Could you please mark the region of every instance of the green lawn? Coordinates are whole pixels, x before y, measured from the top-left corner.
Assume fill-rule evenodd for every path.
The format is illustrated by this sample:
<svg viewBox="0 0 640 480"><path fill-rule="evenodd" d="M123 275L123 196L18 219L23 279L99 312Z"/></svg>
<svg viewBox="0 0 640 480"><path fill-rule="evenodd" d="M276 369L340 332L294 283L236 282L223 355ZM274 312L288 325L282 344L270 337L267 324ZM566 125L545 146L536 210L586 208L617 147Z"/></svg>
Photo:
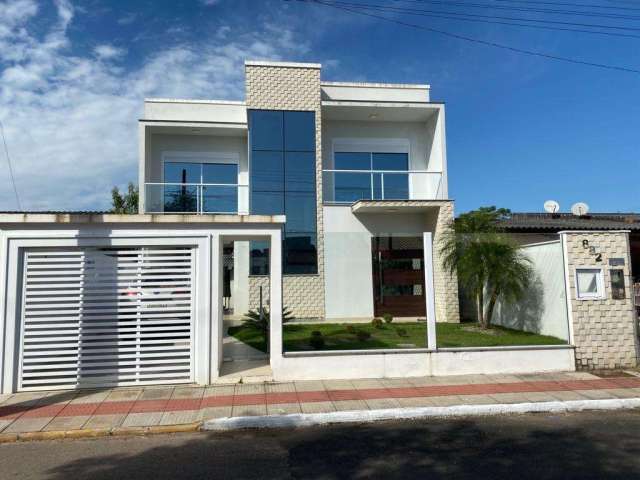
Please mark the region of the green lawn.
<svg viewBox="0 0 640 480"><path fill-rule="evenodd" d="M426 323L401 323L383 324L381 328L376 328L370 324L294 324L284 325L284 351L296 351L315 350L309 343L312 331L320 331L325 344L320 350L340 350L406 348L426 348ZM565 344L566 342L558 338L514 330L496 326L486 332L477 328L477 324L471 323L452 324L440 323L437 327L437 343L439 347L468 347ZM265 343L261 333L254 329L240 326L229 328L229 334L257 349L265 351ZM368 332L371 336L366 339L358 338L357 331Z"/></svg>

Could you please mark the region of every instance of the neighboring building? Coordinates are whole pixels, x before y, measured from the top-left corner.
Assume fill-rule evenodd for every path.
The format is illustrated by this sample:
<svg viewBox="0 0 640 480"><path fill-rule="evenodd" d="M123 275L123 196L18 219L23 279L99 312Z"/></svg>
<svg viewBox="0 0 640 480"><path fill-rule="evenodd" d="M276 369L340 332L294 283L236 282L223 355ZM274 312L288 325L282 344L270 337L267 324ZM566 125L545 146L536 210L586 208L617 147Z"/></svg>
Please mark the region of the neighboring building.
<svg viewBox="0 0 640 480"><path fill-rule="evenodd" d="M426 317L425 300L429 287L435 290L436 321L458 322L457 279L442 270L436 246L453 221L453 202L448 195L444 103L431 101L429 85L322 82L320 64L246 62L246 101L146 99L140 124L140 213L168 213L286 215L282 247L283 303L299 318L362 320L389 313L397 317ZM236 241L225 246L229 287L228 312L238 316L259 306L259 298L268 298L268 246L260 242ZM434 285L425 285L423 231L434 234Z"/></svg>
<svg viewBox="0 0 640 480"><path fill-rule="evenodd" d="M564 285L555 285L548 276L552 266L549 256L543 257L538 270L547 275L545 285L550 297L554 296L550 289L563 289L562 297L566 299L566 312L569 322L568 340L576 347L576 367L581 368L625 368L637 366L639 352L638 333L638 320L640 316L640 214L630 213L597 213L580 216L570 214L514 213L501 224L506 231L514 235L528 252L542 248L557 250L557 257L563 260L555 264L564 266ZM549 241L551 235L560 241ZM551 317L541 318L542 324Z"/></svg>

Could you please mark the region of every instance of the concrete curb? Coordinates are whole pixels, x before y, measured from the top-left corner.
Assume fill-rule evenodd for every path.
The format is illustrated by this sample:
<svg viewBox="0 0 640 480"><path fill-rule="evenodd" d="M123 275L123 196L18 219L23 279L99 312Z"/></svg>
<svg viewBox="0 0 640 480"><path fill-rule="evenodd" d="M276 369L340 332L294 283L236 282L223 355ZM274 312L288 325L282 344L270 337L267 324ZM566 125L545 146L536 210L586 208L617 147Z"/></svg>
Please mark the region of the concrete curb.
<svg viewBox="0 0 640 480"><path fill-rule="evenodd" d="M161 426L139 427L118 427L110 429L83 429L63 431L47 431L16 433L10 433L0 434L0 444L7 443L51 440L95 438L109 436L136 436L143 435L194 432L200 431L203 422L195 422L193 423Z"/></svg>
<svg viewBox="0 0 640 480"><path fill-rule="evenodd" d="M308 414L297 414L265 416L226 417L203 422L202 430L214 430L219 431L256 428L285 428L342 423L358 423L402 419L439 418L534 413L559 413L578 412L588 410L614 410L640 408L640 398L610 399L540 402L530 402L511 404L463 405L444 407L424 407L350 411Z"/></svg>

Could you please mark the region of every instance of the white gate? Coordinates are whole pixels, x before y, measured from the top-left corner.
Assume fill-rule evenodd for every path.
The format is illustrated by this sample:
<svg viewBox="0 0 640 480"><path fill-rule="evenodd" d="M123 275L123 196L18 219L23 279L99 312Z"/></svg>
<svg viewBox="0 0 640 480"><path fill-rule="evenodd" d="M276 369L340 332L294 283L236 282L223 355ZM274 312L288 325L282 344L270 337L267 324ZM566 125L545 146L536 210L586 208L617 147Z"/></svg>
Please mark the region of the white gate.
<svg viewBox="0 0 640 480"><path fill-rule="evenodd" d="M153 247L139 247L40 249L27 250L24 255L19 390L61 389L170 383L188 383L194 381L194 279L195 251L189 247Z"/></svg>

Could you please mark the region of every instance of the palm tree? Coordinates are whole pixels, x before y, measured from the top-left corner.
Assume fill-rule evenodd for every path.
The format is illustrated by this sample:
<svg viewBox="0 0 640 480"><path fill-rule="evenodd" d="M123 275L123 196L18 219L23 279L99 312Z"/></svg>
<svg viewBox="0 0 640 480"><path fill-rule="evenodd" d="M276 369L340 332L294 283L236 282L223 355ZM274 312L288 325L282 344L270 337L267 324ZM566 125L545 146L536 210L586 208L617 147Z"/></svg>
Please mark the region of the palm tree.
<svg viewBox="0 0 640 480"><path fill-rule="evenodd" d="M268 340L270 325L270 313L268 307L262 307L262 314L260 314L260 309L247 312L242 320L242 323L244 327L255 329L261 332L265 346L265 348L268 348ZM286 323L295 319L291 311L287 307L283 306L282 311L282 324Z"/></svg>
<svg viewBox="0 0 640 480"><path fill-rule="evenodd" d="M521 251L518 245L501 231L498 221L510 214L509 210L492 207L484 207L477 210L462 214L455 223L452 233L446 236L440 252L443 258L443 267L451 273L457 273L460 284L473 295L476 303L478 322L482 328L489 328L496 304L501 299L509 303L519 301L526 291L532 276L531 262ZM489 296L485 310L485 295Z"/></svg>

